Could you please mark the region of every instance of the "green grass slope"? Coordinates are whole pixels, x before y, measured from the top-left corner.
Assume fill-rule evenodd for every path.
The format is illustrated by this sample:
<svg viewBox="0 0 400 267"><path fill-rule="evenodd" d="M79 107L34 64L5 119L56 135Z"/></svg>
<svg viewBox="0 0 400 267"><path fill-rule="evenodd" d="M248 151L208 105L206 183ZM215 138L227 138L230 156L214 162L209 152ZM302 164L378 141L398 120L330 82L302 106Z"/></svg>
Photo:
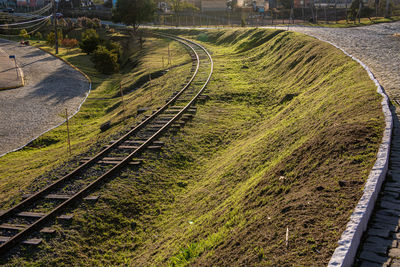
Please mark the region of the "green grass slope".
<svg viewBox="0 0 400 267"><path fill-rule="evenodd" d="M162 152L144 154L145 161L141 169L127 169L99 190L100 200L94 205L82 204L73 211L75 218L71 225L58 228L57 236L46 241L39 251L21 254L11 259L10 264L68 265L186 266L228 266L242 265L249 266L326 265L355 205L362 194L363 185L374 163L384 126L379 94L367 74L359 65L331 46L309 37L291 32L253 29L224 31L174 31L187 37L200 40L212 53L215 63L215 72L207 90L210 100L198 106L198 111L194 119L175 135L162 137L166 144ZM285 241L287 228L289 232L288 246Z"/></svg>

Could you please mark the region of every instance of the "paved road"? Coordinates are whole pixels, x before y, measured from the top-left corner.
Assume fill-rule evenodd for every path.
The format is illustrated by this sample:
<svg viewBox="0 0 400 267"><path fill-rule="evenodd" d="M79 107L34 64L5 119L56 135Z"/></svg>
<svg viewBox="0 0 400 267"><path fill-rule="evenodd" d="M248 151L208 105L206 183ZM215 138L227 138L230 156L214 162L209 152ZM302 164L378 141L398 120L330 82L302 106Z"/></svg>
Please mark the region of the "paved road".
<svg viewBox="0 0 400 267"><path fill-rule="evenodd" d="M8 54L16 54L18 65L22 68L25 78L25 86L17 89L0 91L0 155L6 153L22 146L37 136L60 123L64 120L60 115L64 113L67 107L70 113L78 109L85 97L89 89L89 83L83 75L62 61L36 48L19 45L18 43L10 42L0 39L0 48Z"/></svg>
<svg viewBox="0 0 400 267"><path fill-rule="evenodd" d="M361 60L370 68L392 100L400 100L400 38L395 36L394 33L400 33L400 22L386 24L381 24L367 27L343 29L325 28L292 27L291 30L311 35L323 40L328 41L340 47ZM394 116L394 126L388 173L385 184L382 190L368 228L363 241L359 249L359 254L356 260L356 265L365 266L400 266L400 233L399 229L400 223L400 126L399 121L400 109L396 109L397 116Z"/></svg>

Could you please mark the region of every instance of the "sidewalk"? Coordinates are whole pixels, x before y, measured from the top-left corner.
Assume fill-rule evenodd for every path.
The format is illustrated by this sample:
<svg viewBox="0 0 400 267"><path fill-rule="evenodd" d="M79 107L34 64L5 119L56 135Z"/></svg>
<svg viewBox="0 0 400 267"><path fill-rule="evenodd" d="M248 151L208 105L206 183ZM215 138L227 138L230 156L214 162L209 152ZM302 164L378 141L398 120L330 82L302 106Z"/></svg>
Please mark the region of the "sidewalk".
<svg viewBox="0 0 400 267"><path fill-rule="evenodd" d="M0 90L5 89L10 89L24 86L22 70L20 68L16 69L14 60L9 58L9 55L2 50L1 48L0 51Z"/></svg>

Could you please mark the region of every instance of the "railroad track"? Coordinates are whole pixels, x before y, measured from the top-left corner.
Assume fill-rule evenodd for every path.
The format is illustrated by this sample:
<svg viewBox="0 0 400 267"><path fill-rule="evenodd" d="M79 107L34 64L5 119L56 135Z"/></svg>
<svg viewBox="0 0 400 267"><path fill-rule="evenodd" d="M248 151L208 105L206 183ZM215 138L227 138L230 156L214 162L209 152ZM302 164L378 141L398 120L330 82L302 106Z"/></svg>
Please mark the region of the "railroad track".
<svg viewBox="0 0 400 267"><path fill-rule="evenodd" d="M55 230L47 226L56 220L71 220L72 216L64 213L71 204L84 200L88 201L95 200L99 197L90 194L109 178L117 174L124 166L139 166L142 161L140 157L143 152L154 149L160 149L164 143L156 140L168 131L174 131L183 125L191 118L196 110L193 105L199 100L212 75L213 69L213 62L211 56L204 47L187 39L159 33L153 33L161 37L172 39L184 45L189 52L193 61L191 69L192 76L188 78L181 90L177 91L167 100L165 105L146 117L129 132L105 148L93 157L84 160L80 166L68 174L32 195L27 195L25 199L15 206L5 211L0 211L0 255L5 255L10 249L19 244L37 245L41 243L43 235L55 232Z"/></svg>

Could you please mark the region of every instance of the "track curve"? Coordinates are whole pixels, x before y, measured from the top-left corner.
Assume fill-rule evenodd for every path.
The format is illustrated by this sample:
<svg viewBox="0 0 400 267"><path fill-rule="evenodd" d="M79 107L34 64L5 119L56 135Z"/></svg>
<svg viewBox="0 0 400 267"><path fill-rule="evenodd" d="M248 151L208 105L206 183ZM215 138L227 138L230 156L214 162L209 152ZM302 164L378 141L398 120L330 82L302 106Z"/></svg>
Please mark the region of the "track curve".
<svg viewBox="0 0 400 267"><path fill-rule="evenodd" d="M29 196L19 204L7 210L0 213L0 230L6 236L0 236L0 254L4 255L12 248L20 243L33 244L40 244L40 233L51 232L45 225L51 222L57 217L64 220L70 216L60 216L68 207L87 196L98 186L111 177L117 174L120 169L129 165L139 166L141 161L137 159L147 149L156 149L160 147L156 140L166 132L178 127L191 117L194 105L204 91L211 78L213 71L213 60L208 51L201 45L187 39L165 34L153 33L159 37L172 39L184 45L192 57L192 75L181 89L173 94L166 102L166 104L132 128L132 130L88 160L68 174L34 194Z"/></svg>

